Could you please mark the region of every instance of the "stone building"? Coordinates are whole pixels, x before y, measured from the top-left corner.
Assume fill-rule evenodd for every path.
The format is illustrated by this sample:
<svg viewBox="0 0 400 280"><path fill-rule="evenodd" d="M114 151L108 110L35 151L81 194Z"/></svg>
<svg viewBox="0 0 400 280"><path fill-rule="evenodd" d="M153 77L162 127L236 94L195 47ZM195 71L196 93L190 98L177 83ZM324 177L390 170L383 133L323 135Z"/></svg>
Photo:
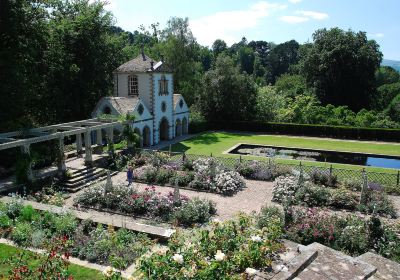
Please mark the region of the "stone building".
<svg viewBox="0 0 400 280"><path fill-rule="evenodd" d="M114 72L114 96L110 97L103 97L98 103L93 111L92 116L97 117L104 114L119 115L133 114L135 118L131 125L135 132L139 134L141 138L141 146L151 146L157 144L161 141L170 140L174 138L188 133L189 109L183 97L179 94L174 94L173 83L173 75L171 69L162 61L157 62L145 55L143 51L140 55L118 67Z"/></svg>

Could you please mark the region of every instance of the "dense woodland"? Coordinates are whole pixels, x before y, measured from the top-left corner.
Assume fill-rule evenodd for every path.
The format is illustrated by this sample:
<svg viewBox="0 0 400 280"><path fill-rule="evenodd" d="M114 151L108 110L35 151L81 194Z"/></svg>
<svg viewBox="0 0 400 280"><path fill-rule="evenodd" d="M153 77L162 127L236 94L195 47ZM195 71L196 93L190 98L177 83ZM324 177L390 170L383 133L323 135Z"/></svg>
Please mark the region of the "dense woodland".
<svg viewBox="0 0 400 280"><path fill-rule="evenodd" d="M260 120L274 122L284 122L394 128L400 128L400 74L388 65L381 67L382 55L376 42L368 39L365 32L344 31L337 28L316 30L313 36L313 42L301 44L293 40L279 44L272 43L273 38L250 42L244 38L230 47L217 37L211 48L198 44L190 29L189 19L171 17L164 30L156 23L148 27L141 26L137 31L126 31L115 25L114 15L105 11L103 2L44 0L2 0L0 12L0 121L0 131L7 131L35 126L88 118L97 101L103 96L112 94L113 85L112 72L117 66L139 54L142 45L150 57L157 59L163 57L173 67L175 75L175 92L183 94L191 109L193 120Z"/></svg>

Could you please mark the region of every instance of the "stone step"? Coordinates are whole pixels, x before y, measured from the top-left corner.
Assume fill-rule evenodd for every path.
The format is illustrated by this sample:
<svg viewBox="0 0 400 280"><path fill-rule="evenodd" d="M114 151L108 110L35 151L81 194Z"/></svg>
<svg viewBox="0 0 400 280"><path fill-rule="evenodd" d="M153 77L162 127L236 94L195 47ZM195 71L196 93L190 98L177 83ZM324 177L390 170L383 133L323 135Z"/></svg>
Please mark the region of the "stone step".
<svg viewBox="0 0 400 280"><path fill-rule="evenodd" d="M95 170L97 168L93 167L82 167L78 169L68 169L69 174L70 172L70 177L68 178L73 178L81 175L81 174L91 170Z"/></svg>
<svg viewBox="0 0 400 280"><path fill-rule="evenodd" d="M65 187L73 187L81 185L92 181L98 178L106 175L106 172L104 171L94 174L83 177L79 180L72 182L66 181L64 184Z"/></svg>
<svg viewBox="0 0 400 280"><path fill-rule="evenodd" d="M300 253L307 253L311 251L318 251L318 257L293 278L288 278L286 279L305 280L354 280L367 279L374 275L377 270L375 266L361 260L357 259L318 243L313 243L307 246L300 245L299 248Z"/></svg>
<svg viewBox="0 0 400 280"><path fill-rule="evenodd" d="M364 262L374 266L377 268L377 272L370 278L368 278L372 280L375 279L379 280L394 279L400 279L400 264L391 260L385 258L379 255L372 253L368 252L356 258L356 259Z"/></svg>
<svg viewBox="0 0 400 280"><path fill-rule="evenodd" d="M311 263L316 257L318 253L315 251L304 252L301 254L298 250L299 244L285 239L283 241L285 248L283 252L279 253L279 257L275 260L273 262L270 270L257 273L253 280L272 279L289 279L294 277L301 271Z"/></svg>
<svg viewBox="0 0 400 280"><path fill-rule="evenodd" d="M82 181L80 184L70 185L64 185L64 189L69 192L74 193L79 191L96 183L106 179L107 178L107 174L105 173L95 178L92 178L90 181L86 182ZM119 173L116 171L110 173L110 176L114 176L115 175Z"/></svg>
<svg viewBox="0 0 400 280"><path fill-rule="evenodd" d="M77 173L67 179L67 182L72 183L74 183L91 176L93 176L97 174L105 172L105 170L100 168L93 168Z"/></svg>

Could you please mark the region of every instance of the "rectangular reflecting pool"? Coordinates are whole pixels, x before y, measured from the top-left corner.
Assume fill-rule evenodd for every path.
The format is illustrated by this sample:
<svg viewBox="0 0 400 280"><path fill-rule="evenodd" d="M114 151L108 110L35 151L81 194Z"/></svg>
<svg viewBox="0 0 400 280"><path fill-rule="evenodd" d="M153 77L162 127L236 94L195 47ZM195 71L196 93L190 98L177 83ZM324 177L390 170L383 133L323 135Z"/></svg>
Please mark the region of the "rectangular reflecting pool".
<svg viewBox="0 0 400 280"><path fill-rule="evenodd" d="M348 152L330 151L299 148L290 148L275 146L271 146L248 144L241 144L229 151L230 154L249 155L267 157L273 157L285 159L291 159L311 161L337 163L367 166L389 168L400 169L400 156L379 155L367 154Z"/></svg>

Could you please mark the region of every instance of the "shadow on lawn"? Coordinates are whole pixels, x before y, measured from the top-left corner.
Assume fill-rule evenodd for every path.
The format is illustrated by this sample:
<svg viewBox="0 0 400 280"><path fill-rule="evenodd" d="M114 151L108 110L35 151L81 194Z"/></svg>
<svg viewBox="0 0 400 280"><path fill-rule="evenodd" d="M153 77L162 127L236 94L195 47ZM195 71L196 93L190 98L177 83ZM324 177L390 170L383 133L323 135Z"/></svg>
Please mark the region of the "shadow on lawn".
<svg viewBox="0 0 400 280"><path fill-rule="evenodd" d="M220 138L224 138L219 135L215 135L214 133L204 133L206 134L202 134L194 138L186 140L185 142L192 144L201 144L205 145L214 144L221 141Z"/></svg>

